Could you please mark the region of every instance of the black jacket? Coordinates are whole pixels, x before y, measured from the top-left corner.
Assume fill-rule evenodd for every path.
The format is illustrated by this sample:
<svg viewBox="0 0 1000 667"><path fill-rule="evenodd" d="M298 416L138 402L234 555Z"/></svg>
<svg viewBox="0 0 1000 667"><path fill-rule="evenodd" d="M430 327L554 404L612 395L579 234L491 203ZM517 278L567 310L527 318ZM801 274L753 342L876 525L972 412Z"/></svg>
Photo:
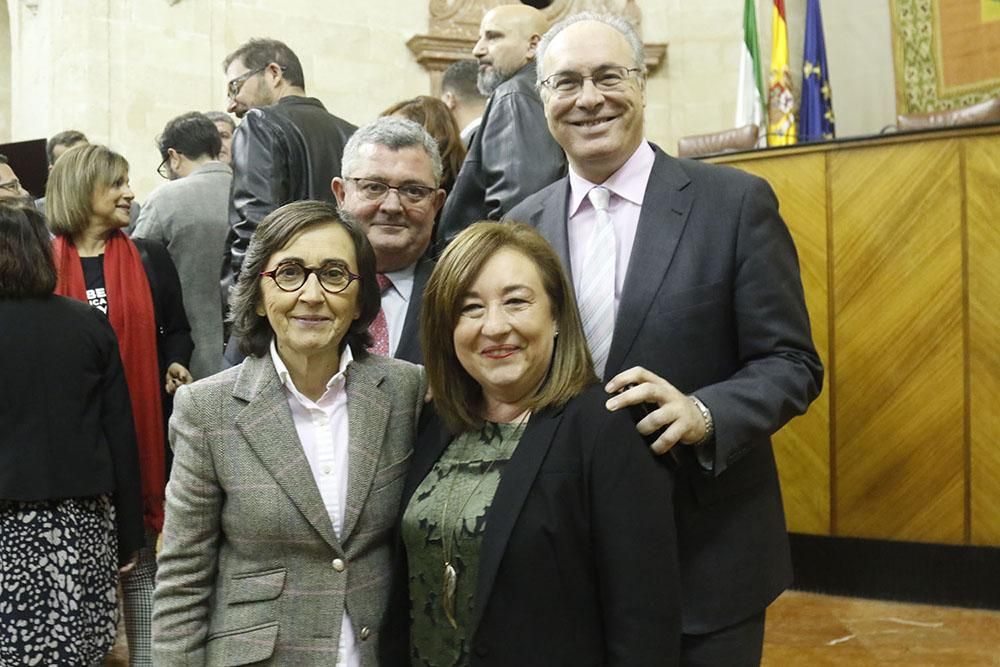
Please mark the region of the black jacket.
<svg viewBox="0 0 1000 667"><path fill-rule="evenodd" d="M596 384L559 409L546 409L532 416L504 473L486 518L470 633L473 666L657 666L677 664L681 634L679 573L671 497L673 473L650 453L626 412L609 413L603 405L608 395ZM403 495L403 508L452 438L433 414L417 438ZM405 575L400 567L393 587L398 606L404 608ZM400 615L390 619L400 644L407 634ZM383 656L398 655L402 648L383 640Z"/></svg>
<svg viewBox="0 0 1000 667"><path fill-rule="evenodd" d="M344 146L357 127L329 113L318 99L294 95L281 98L275 105L250 109L234 134L232 148L233 181L230 214L231 231L227 240L228 261L223 269L223 284L230 284L238 274L251 236L263 218L278 207L294 201L307 200L335 201L331 188L332 179L341 174L341 158Z"/></svg>
<svg viewBox="0 0 1000 667"><path fill-rule="evenodd" d="M496 88L485 107L481 123L472 140L466 157L442 211L437 236L438 251L469 225L482 219L498 220L524 199L564 176L566 172L566 160L562 149L550 134L544 114L544 108L535 86L536 68L533 60Z"/></svg>
<svg viewBox="0 0 1000 667"><path fill-rule="evenodd" d="M83 302L60 296L38 299L0 300L0 442L0 499L31 501L113 494L117 518L120 563L141 546L143 538L142 506L136 441L128 392L114 331L103 314Z"/></svg>

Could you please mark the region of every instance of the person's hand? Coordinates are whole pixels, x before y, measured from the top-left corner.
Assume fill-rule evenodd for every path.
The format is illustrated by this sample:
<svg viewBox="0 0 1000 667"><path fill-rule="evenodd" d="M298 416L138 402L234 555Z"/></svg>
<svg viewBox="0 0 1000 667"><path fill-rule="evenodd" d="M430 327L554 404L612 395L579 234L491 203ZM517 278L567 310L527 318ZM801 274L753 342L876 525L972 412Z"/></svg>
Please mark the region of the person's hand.
<svg viewBox="0 0 1000 667"><path fill-rule="evenodd" d="M119 575L125 574L131 571L136 566L138 559L139 555L139 551L134 551L127 562L123 565L119 567Z"/></svg>
<svg viewBox="0 0 1000 667"><path fill-rule="evenodd" d="M180 386L191 383L193 379L188 369L179 363L174 362L168 367L165 378L165 389L168 395L173 395Z"/></svg>
<svg viewBox="0 0 1000 667"><path fill-rule="evenodd" d="M643 403L649 403L658 406L637 424L637 430L644 435L649 435L666 428L650 446L656 454L666 454L676 443L693 444L701 442L705 435L705 419L692 400L664 379L642 367L636 366L619 373L607 383L604 390L613 395L606 403L607 409L612 412Z"/></svg>

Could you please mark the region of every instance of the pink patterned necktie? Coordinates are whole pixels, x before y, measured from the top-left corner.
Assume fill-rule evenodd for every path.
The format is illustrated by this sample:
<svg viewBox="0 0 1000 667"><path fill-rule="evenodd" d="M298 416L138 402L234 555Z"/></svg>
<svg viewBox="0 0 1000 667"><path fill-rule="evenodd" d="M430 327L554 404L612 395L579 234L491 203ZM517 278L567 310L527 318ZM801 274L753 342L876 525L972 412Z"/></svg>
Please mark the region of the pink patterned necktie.
<svg viewBox="0 0 1000 667"><path fill-rule="evenodd" d="M387 322L384 310L380 307L378 314L369 327L369 332L372 338L373 342L369 349L374 353L383 356L389 356L389 335ZM392 281L387 275L377 272L376 277L380 290L380 294L384 294L386 290L392 286Z"/></svg>

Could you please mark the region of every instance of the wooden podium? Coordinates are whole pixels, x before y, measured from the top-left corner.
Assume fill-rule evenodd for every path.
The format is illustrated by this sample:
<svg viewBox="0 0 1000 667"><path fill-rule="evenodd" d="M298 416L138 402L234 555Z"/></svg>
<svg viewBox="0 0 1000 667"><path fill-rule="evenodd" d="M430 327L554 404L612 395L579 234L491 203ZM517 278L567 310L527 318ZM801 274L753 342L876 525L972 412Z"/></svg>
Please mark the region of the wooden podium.
<svg viewBox="0 0 1000 667"><path fill-rule="evenodd" d="M789 529L801 533L911 541L1000 546L1000 125L900 134L732 154L708 158L758 175L770 181L797 246L815 342L827 369L823 393L805 416L793 421L774 438Z"/></svg>

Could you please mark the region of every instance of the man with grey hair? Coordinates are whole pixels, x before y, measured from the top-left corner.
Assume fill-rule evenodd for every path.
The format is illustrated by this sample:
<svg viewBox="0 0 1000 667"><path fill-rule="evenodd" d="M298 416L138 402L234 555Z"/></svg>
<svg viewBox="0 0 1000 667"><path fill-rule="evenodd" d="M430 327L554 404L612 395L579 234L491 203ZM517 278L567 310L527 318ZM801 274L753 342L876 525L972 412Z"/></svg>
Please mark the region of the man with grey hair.
<svg viewBox="0 0 1000 667"><path fill-rule="evenodd" d="M361 223L375 252L377 276L382 292L382 309L370 328L376 353L422 364L422 357L419 340L419 320L422 292L434 264L426 257L432 237L435 218L445 199L445 191L440 188L442 165L436 142L421 126L407 119L390 116L380 118L356 131L346 145L342 159L342 175L333 179L331 186L341 211Z"/></svg>
<svg viewBox="0 0 1000 667"><path fill-rule="evenodd" d="M489 96L481 121L442 213L437 238L440 249L470 223L485 219L498 219L526 197L559 178L565 173L565 157L546 127L541 101L535 86L535 49L547 27L547 20L540 10L522 4L497 6L484 15L473 54L479 61L479 92Z"/></svg>
<svg viewBox="0 0 1000 667"><path fill-rule="evenodd" d="M775 196L764 180L726 167L672 158L644 139L645 81L641 42L632 27L620 18L589 13L574 16L553 27L540 41L538 78L548 126L568 156L569 175L525 200L508 217L532 223L551 241L569 271L597 373L606 383L609 410L634 407L647 414L636 427L675 471L674 506L681 570L683 665L752 665L760 663L766 607L791 583L792 569L771 435L793 417L803 413L822 388L823 367L813 345L794 243L780 216Z"/></svg>

